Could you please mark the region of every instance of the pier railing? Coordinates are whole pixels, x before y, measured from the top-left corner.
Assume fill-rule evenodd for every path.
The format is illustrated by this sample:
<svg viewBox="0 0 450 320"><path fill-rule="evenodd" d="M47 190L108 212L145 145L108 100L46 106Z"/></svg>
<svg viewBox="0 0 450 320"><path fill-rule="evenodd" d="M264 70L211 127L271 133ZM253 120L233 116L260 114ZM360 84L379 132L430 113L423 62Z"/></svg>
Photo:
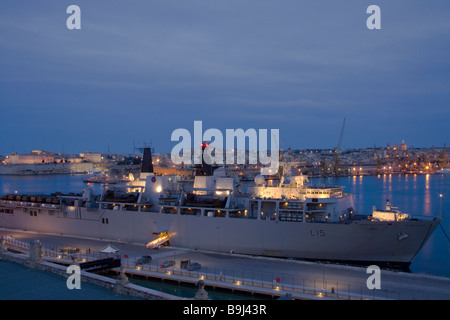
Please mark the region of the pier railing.
<svg viewBox="0 0 450 320"><path fill-rule="evenodd" d="M27 251L29 251L30 245L29 243L10 237L6 236L2 236L1 238L0 236L0 245L4 245L9 247L10 248L11 247L15 249L20 252Z"/></svg>
<svg viewBox="0 0 450 320"><path fill-rule="evenodd" d="M391 288L378 290L369 290L366 285L366 279L362 282L330 279L324 271L322 277L306 276L307 275L272 272L267 272L241 269L202 265L199 270L191 271L183 269L176 265L168 268L161 268L160 264L169 259L165 259L158 259L150 264L136 265L137 259L131 258L123 259L122 264L130 275L141 277L154 277L182 282L196 283L201 280L211 287L220 287L233 290L277 296L291 295L293 297L313 297L318 299L323 298L346 300L361 300L365 299L384 300L399 300L442 299L442 296L428 292L408 291L396 291Z"/></svg>
<svg viewBox="0 0 450 320"><path fill-rule="evenodd" d="M289 294L294 297L305 296L320 298L345 299L391 299L395 300L404 299L410 300L419 299L441 299L446 298L432 292L408 291L409 290L396 291L391 288L378 290L369 290L364 282L330 279L324 270L322 277L288 273L258 271L241 268L230 268L202 265L200 269L193 271L180 268L179 263L169 268L161 268L161 263L170 260L170 256L163 258L153 259L149 264L138 264L139 257L129 257L125 254L120 253L122 264L127 274L131 276L166 279L194 284L203 279L208 286L225 288L233 290L277 296L283 296ZM101 259L116 254L107 254L89 250L81 250L67 246L57 246L50 244L43 244L43 259L50 261L68 265L74 263ZM26 254L29 252L30 243L10 237L2 237L0 241L3 249L5 248Z"/></svg>

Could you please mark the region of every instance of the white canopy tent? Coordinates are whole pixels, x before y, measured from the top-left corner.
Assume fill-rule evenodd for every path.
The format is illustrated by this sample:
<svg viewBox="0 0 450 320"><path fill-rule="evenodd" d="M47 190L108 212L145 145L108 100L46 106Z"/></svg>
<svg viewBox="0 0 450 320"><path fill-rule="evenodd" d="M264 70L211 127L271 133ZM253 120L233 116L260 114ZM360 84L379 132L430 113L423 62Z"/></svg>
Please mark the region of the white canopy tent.
<svg viewBox="0 0 450 320"><path fill-rule="evenodd" d="M109 244L106 247L101 250L100 249L100 253L107 253L105 254L114 253L119 253L119 250L118 249L114 247Z"/></svg>

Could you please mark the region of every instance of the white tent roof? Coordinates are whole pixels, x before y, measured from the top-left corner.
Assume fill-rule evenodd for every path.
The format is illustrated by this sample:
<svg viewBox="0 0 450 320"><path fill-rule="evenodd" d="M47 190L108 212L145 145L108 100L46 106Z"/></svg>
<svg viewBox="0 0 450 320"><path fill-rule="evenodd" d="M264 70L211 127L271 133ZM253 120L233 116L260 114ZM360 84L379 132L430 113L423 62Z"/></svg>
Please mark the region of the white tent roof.
<svg viewBox="0 0 450 320"><path fill-rule="evenodd" d="M99 252L104 253L118 253L119 251L118 249L111 246L112 245L108 245Z"/></svg>

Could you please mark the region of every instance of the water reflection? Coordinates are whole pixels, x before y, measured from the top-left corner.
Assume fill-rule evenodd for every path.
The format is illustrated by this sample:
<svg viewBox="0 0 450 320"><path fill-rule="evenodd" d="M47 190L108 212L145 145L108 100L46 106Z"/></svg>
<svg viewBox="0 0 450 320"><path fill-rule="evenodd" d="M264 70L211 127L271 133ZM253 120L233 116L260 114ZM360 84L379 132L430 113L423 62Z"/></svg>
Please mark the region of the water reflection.
<svg viewBox="0 0 450 320"><path fill-rule="evenodd" d="M426 174L425 178L425 182L424 201L423 214L428 216L432 215L431 204L430 185L430 175L428 174Z"/></svg>

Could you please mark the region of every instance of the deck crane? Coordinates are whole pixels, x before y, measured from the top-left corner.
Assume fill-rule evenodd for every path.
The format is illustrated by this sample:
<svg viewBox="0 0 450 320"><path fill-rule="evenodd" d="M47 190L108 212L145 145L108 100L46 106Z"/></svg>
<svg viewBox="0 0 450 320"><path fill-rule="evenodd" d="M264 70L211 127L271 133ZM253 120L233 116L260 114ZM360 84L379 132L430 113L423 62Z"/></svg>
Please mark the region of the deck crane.
<svg viewBox="0 0 450 320"><path fill-rule="evenodd" d="M335 176L339 176L340 175L339 160L339 153L341 148L343 137L346 119L347 118L344 118L343 123L340 134L339 140L337 145L334 149L335 158L334 169L334 174Z"/></svg>

